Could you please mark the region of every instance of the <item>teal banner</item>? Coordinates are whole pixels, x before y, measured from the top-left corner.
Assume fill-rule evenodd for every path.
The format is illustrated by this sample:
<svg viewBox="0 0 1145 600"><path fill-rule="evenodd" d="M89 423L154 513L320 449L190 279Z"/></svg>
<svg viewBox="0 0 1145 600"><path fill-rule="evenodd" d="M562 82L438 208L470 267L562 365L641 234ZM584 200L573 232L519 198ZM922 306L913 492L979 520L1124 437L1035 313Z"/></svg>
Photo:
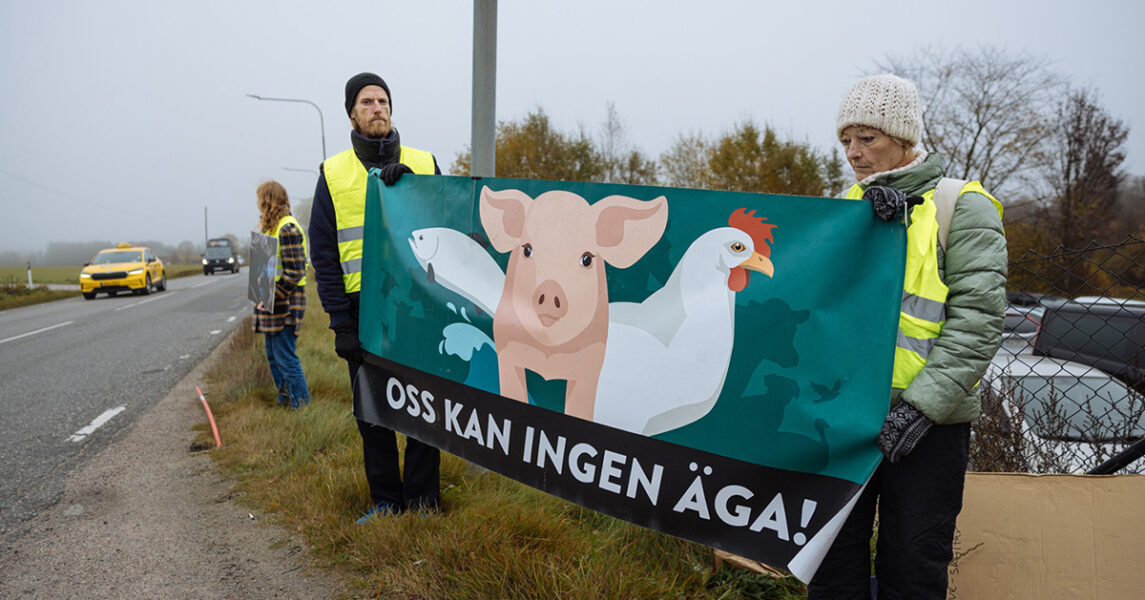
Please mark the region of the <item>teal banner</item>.
<svg viewBox="0 0 1145 600"><path fill-rule="evenodd" d="M866 203L849 200L572 182L407 175L390 188L370 178L365 218L360 334L368 358L361 374L358 418L385 425L545 491L620 518L785 568L809 581L858 491L882 459L874 441L887 411L905 257L905 228L877 220Z"/></svg>

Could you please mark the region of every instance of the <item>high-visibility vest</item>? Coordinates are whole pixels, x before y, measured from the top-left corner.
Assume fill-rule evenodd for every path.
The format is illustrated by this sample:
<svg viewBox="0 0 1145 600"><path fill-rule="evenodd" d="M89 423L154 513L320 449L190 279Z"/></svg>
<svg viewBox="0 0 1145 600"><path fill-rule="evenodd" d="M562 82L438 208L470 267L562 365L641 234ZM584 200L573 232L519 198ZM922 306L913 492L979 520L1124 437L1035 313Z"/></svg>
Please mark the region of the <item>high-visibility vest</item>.
<svg viewBox="0 0 1145 600"><path fill-rule="evenodd" d="M303 228L296 218L289 214L280 218L272 234L276 238L278 238L283 227L287 224L293 224L298 230L302 236L304 253L305 258L309 256L307 240ZM277 252L277 261L275 279L276 282L281 279L283 272L282 247L280 242ZM304 260L303 275L297 283L298 287L306 285L306 264Z"/></svg>
<svg viewBox="0 0 1145 600"><path fill-rule="evenodd" d="M368 172L351 149L342 152L324 161L323 169L335 212L337 232L337 241L345 291L351 293L360 291L366 190L368 177ZM431 153L401 145L399 161L410 167L415 174L435 174L435 162Z"/></svg>
<svg viewBox="0 0 1145 600"><path fill-rule="evenodd" d="M908 220L906 261L903 291L892 381L892 388L905 389L922 369L942 330L946 316L946 303L949 291L939 275L938 262L938 225L936 204L934 200L934 188L922 194L923 202L913 207ZM961 188L959 196L968 192L977 192L990 199L1001 216L1003 206L976 181L970 181ZM862 199L864 188L856 183L847 191L846 199Z"/></svg>

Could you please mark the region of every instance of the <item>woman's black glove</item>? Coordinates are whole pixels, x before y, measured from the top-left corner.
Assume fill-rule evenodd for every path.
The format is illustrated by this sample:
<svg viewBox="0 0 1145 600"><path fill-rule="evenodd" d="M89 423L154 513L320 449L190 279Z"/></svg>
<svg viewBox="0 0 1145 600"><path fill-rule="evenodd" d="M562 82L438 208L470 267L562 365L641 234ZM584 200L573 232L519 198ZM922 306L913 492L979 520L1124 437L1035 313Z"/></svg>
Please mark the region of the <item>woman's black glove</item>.
<svg viewBox="0 0 1145 600"><path fill-rule="evenodd" d="M899 219L906 210L915 205L923 203L923 199L919 196L906 196L902 191L886 186L870 186L864 192L862 198L871 202L873 212L877 217L886 222L891 222Z"/></svg>
<svg viewBox="0 0 1145 600"><path fill-rule="evenodd" d="M379 176L387 186L392 186L401 178L403 174L414 172L408 165L398 162L379 167L378 172Z"/></svg>
<svg viewBox="0 0 1145 600"><path fill-rule="evenodd" d="M337 355L345 360L352 362L362 362L362 352L359 339L357 324L351 321L344 321L334 327L335 335L335 351Z"/></svg>
<svg viewBox="0 0 1145 600"><path fill-rule="evenodd" d="M911 452L926 433L933 427L934 423L916 408L905 402L901 402L888 413L877 439L877 445L891 463L896 463Z"/></svg>

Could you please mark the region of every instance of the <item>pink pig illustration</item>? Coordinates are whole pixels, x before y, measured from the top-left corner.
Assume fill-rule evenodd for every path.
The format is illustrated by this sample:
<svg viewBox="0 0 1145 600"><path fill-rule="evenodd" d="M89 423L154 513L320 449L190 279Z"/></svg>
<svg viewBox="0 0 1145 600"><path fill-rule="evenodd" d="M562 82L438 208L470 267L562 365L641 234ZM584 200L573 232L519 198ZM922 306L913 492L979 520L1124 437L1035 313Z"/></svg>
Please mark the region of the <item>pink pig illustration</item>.
<svg viewBox="0 0 1145 600"><path fill-rule="evenodd" d="M518 190L493 191L484 186L480 195L480 220L495 250L510 254L505 283L493 320L501 396L527 402L526 369L549 379L566 379L565 413L588 420L593 418L597 384L604 358L609 321L605 262L621 269L632 265L659 241L667 224L668 205L663 196L647 201L612 195L590 205L584 198L568 191L549 191L534 199Z"/></svg>

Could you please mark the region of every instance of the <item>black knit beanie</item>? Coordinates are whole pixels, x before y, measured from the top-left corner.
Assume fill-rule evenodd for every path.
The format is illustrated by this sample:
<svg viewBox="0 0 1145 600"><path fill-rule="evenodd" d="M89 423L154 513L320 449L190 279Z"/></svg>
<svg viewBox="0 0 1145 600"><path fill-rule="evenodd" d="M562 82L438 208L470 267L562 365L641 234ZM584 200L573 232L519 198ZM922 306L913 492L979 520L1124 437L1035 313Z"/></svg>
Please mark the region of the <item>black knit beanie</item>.
<svg viewBox="0 0 1145 600"><path fill-rule="evenodd" d="M371 85L376 85L382 87L389 98L391 114L392 114L393 103L392 96L386 82L379 76L373 73L364 72L351 77L347 82L345 88L345 106L348 117L350 115L358 94L362 88Z"/></svg>

